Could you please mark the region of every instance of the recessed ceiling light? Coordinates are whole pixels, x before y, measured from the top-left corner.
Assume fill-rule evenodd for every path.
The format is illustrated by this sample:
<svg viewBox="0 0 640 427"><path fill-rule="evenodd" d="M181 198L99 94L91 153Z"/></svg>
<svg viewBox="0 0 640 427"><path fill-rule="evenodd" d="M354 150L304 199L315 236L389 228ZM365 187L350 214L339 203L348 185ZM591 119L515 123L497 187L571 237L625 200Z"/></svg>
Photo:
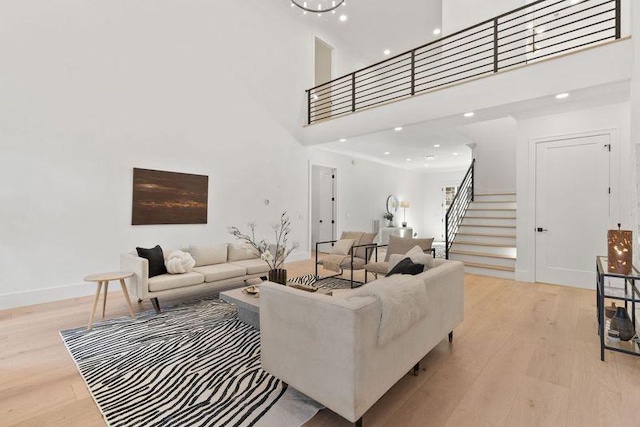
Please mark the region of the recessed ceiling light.
<svg viewBox="0 0 640 427"><path fill-rule="evenodd" d="M401 127L395 127L394 130L398 132L398 131L402 131L404 129Z"/></svg>
<svg viewBox="0 0 640 427"><path fill-rule="evenodd" d="M440 146L440 144L436 144L432 146L435 148L439 148Z"/></svg>
<svg viewBox="0 0 640 427"><path fill-rule="evenodd" d="M387 151L383 153L386 155L389 155L391 153Z"/></svg>
<svg viewBox="0 0 640 427"><path fill-rule="evenodd" d="M407 162L411 162L413 160L411 158L407 158L406 160Z"/></svg>
<svg viewBox="0 0 640 427"><path fill-rule="evenodd" d="M428 167L429 167L429 164L426 164L423 166Z"/></svg>
<svg viewBox="0 0 640 427"><path fill-rule="evenodd" d="M464 117L467 118L473 117L476 114L473 112L468 112L464 114Z"/></svg>
<svg viewBox="0 0 640 427"><path fill-rule="evenodd" d="M391 53L392 52L388 49L385 49L383 52L384 55L390 55Z"/></svg>
<svg viewBox="0 0 640 427"><path fill-rule="evenodd" d="M429 160L434 160L435 158L435 156L431 155L426 156L426 159Z"/></svg>
<svg viewBox="0 0 640 427"><path fill-rule="evenodd" d="M347 15L340 15L339 19L342 23L343 22L347 21Z"/></svg>
<svg viewBox="0 0 640 427"><path fill-rule="evenodd" d="M563 99L568 98L570 94L568 93L560 93L555 96L557 100L558 99Z"/></svg>
<svg viewBox="0 0 640 427"><path fill-rule="evenodd" d="M436 35L442 34L441 33L441 29L439 28L437 28L433 30L433 34Z"/></svg>
<svg viewBox="0 0 640 427"><path fill-rule="evenodd" d="M453 154L453 156L457 156L460 154L456 152L455 152L451 154Z"/></svg>
<svg viewBox="0 0 640 427"><path fill-rule="evenodd" d="M338 141L342 142L346 142L346 138L342 138Z"/></svg>

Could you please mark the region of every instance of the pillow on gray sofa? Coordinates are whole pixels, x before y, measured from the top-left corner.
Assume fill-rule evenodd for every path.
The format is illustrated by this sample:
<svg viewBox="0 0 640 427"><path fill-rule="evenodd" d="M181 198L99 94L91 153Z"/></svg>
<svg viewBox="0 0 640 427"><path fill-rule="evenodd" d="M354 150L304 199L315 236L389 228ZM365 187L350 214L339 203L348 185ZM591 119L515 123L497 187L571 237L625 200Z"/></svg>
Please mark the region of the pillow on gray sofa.
<svg viewBox="0 0 640 427"><path fill-rule="evenodd" d="M415 246L420 246L424 250L431 249L434 238L424 238L420 239L404 238L390 234L389 239L389 243L385 259L388 262L391 255L394 254L405 254Z"/></svg>
<svg viewBox="0 0 640 427"><path fill-rule="evenodd" d="M225 263L227 260L227 250L228 244L224 244L205 246L190 246L188 252L192 255L196 262L195 267Z"/></svg>
<svg viewBox="0 0 640 427"><path fill-rule="evenodd" d="M162 249L159 245L154 246L156 247L150 249L137 247L136 248L137 253L139 257L144 258L148 260L148 276L149 278L161 275L167 273L164 257Z"/></svg>

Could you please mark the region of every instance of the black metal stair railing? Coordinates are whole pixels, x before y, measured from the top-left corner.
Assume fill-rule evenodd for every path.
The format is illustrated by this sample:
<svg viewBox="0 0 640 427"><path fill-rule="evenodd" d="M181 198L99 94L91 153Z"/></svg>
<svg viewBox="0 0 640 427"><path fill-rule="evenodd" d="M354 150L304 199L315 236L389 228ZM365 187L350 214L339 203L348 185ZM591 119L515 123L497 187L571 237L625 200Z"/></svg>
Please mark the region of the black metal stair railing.
<svg viewBox="0 0 640 427"><path fill-rule="evenodd" d="M497 72L505 69L621 37L621 0L539 0L516 9L362 69L307 90L308 124L339 116L398 99L404 98L452 84Z"/></svg>
<svg viewBox="0 0 640 427"><path fill-rule="evenodd" d="M469 204L474 201L474 173L475 159L473 159L471 164L461 183L459 188L452 202L445 215L445 258L449 260L449 252L454 241L461 223L464 218Z"/></svg>

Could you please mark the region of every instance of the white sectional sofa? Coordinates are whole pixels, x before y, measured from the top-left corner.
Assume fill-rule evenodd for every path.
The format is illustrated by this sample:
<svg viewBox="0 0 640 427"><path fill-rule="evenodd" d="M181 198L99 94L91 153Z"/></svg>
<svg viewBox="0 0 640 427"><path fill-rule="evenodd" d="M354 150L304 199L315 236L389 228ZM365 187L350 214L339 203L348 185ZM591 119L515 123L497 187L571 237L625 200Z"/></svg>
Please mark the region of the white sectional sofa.
<svg viewBox="0 0 640 427"><path fill-rule="evenodd" d="M383 305L376 296L345 297L349 291L338 297L330 297L269 283L262 284L260 303L261 357L263 369L350 421L361 425L363 414L399 380L418 364L421 359L448 335L452 340L454 328L463 321L464 289L464 268L462 262L435 260L435 267L415 276L408 276L416 288L421 285L426 288L426 302L423 307L426 314L384 344L380 344L380 329ZM364 284L361 289L376 283Z"/></svg>
<svg viewBox="0 0 640 427"><path fill-rule="evenodd" d="M121 271L134 271L130 284L131 291L140 299L150 299L156 311L160 313L160 306L158 298L198 292L218 292L244 285L244 281L248 279L267 276L269 269L268 264L250 251L238 245L223 244L212 246L191 246L182 250L192 254L196 261L196 265L192 271L182 274L164 274L149 278L148 260L138 256L136 252L122 254L120 260ZM168 256L171 252L164 250L164 257Z"/></svg>

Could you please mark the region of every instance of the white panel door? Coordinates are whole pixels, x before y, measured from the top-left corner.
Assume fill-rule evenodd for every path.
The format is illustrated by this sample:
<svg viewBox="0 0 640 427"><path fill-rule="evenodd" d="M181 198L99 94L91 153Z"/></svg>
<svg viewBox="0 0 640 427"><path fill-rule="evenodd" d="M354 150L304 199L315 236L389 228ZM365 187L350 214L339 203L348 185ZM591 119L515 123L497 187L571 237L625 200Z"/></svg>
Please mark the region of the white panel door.
<svg viewBox="0 0 640 427"><path fill-rule="evenodd" d="M312 240L313 250L315 250L315 242L330 241L335 239L335 214L336 210L335 205L335 178L336 170L330 168L318 166L312 166ZM332 247L325 245L319 248L324 251L329 251Z"/></svg>
<svg viewBox="0 0 640 427"><path fill-rule="evenodd" d="M596 135L539 143L536 147L536 281L546 283L576 286L586 288L594 288L595 266L595 256L606 254L606 236L609 220L609 153L610 135Z"/></svg>

